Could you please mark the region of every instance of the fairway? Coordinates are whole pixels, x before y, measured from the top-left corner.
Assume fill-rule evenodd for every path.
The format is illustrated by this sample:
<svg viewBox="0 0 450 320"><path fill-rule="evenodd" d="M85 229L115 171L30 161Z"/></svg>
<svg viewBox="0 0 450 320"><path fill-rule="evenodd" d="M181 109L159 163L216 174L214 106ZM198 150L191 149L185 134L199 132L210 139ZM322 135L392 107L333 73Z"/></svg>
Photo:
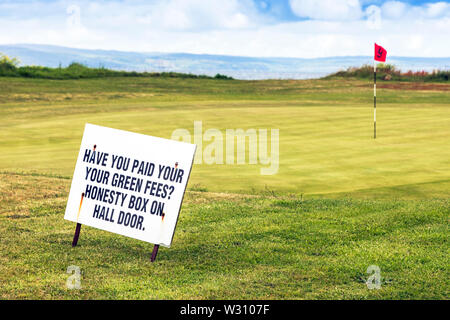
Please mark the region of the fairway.
<svg viewBox="0 0 450 320"><path fill-rule="evenodd" d="M449 299L448 232L450 180L450 84L425 84L419 87L402 83L382 83L377 93L377 139L373 139L373 87L369 81L348 79L240 81L231 79L125 78L60 80L0 78L0 282L0 298L44 298L231 299L344 299ZM203 132L209 129L279 129L279 171L273 175L260 175L261 165L197 164L193 167L172 248L161 250L156 264L148 261L152 245L84 226L79 247L72 249L70 245L75 225L62 219L85 122L166 138L170 138L174 130L184 128L194 134L194 121L202 121ZM68 265L79 265L83 271L83 290L73 291L65 289ZM365 284L368 265L379 265L383 279L381 290L368 290Z"/></svg>
<svg viewBox="0 0 450 320"><path fill-rule="evenodd" d="M280 129L279 172L274 175L260 175L261 165L195 165L189 186L215 192L258 193L268 189L283 193L302 193L306 195L331 195L337 193L382 194L377 190L381 188L390 194L391 190L404 190L407 197L415 197L416 193L427 198L444 196L440 183L447 186L450 179L450 109L450 91L424 91L379 89L378 98L378 138L373 140L371 85L362 81L336 80L287 81L231 81L163 79L134 79L120 78L109 81L100 79L67 81L1 79L0 102L1 100L0 170L11 172L30 172L71 177L85 122L167 138L178 128L185 128L193 134L194 121L202 121L204 131L213 127L223 132L227 129ZM420 186L425 184L436 192L421 194Z"/></svg>

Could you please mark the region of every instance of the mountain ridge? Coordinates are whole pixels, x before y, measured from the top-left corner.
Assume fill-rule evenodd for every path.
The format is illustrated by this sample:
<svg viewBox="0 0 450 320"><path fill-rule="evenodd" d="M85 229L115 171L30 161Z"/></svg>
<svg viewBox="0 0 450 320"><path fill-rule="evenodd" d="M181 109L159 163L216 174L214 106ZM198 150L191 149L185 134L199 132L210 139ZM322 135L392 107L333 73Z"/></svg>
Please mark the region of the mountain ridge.
<svg viewBox="0 0 450 320"><path fill-rule="evenodd" d="M0 45L0 52L12 57L16 57L21 61L21 65L40 65L50 67L66 66L73 62L79 62L91 67L97 67L101 66L115 70L159 72L175 72L201 74L212 76L218 73L240 79L254 80L265 79L298 79L319 78L346 68L366 64L371 64L373 60L371 56L344 56L313 58L276 57L254 57L188 53L140 52L98 49L100 50L74 48L51 45L29 44L15 44L11 45ZM431 71L435 69L450 70L450 58L398 57L388 57L388 62L403 70L424 71Z"/></svg>

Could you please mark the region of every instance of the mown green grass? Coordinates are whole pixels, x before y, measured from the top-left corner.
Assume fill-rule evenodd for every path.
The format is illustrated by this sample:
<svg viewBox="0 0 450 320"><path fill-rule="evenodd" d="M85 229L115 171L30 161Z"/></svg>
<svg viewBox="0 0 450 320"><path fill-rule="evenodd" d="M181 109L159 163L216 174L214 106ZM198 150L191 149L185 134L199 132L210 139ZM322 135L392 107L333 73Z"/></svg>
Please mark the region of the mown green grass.
<svg viewBox="0 0 450 320"><path fill-rule="evenodd" d="M448 299L448 249L447 245L449 204L448 200L378 200L329 199L303 200L291 197L245 196L241 195L187 192L172 249L161 248L156 264L149 262L152 245L83 226L78 248L70 248L75 225L62 220L70 179L1 174L0 186L2 206L0 213L1 279L0 298L66 299L71 298L96 299L256 299ZM368 290L365 283L368 277L365 269L372 264L380 266L383 286L378 290ZM82 271L81 290L66 289L67 269L70 265L79 266Z"/></svg>
<svg viewBox="0 0 450 320"><path fill-rule="evenodd" d="M193 123L197 120L203 121L203 131L213 127L220 130L259 128L280 130L279 174L268 176L259 175L262 165L195 165L191 178L191 185L198 185L210 191L252 193L273 189L283 193L326 194L391 187L400 188L417 184L446 182L450 180L450 143L448 137L450 133L450 91L378 90L378 139L373 139L372 90L369 83L352 80L276 81L221 81L206 79L100 79L59 81L55 80L2 78L0 82L0 158L0 169L15 172L19 170L71 176L83 129L86 122L168 138L176 128L187 128L193 135Z"/></svg>
<svg viewBox="0 0 450 320"><path fill-rule="evenodd" d="M211 298L238 299L266 298L271 299L449 299L448 234L450 175L450 92L447 85L416 90L379 89L378 94L378 139L372 139L372 86L365 81L348 79L293 81L220 81L209 79L122 78L54 81L39 79L0 78L0 297L6 299L132 298L145 299ZM260 176L261 165L194 165L172 247L161 249L156 263L150 263L151 244L83 226L78 248L70 247L75 225L63 219L71 179L85 122L169 138L174 129L185 128L192 132L195 120L203 120L203 129L263 128L280 130L280 168L277 175ZM383 280L381 290L369 290L365 284L368 265L379 265ZM83 273L81 290L67 290L66 285L68 265L78 265Z"/></svg>

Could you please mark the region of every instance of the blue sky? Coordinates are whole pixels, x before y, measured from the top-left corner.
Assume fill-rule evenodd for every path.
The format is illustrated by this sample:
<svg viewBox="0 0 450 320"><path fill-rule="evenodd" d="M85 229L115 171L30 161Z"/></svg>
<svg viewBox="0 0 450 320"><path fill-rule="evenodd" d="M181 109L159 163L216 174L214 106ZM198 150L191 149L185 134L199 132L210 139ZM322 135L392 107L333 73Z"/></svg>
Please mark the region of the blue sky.
<svg viewBox="0 0 450 320"><path fill-rule="evenodd" d="M319 57L341 55L371 55L375 41L386 47L391 55L403 56L450 57L450 1L402 0L395 1L389 0L155 0L151 1L137 0L34 0L0 1L0 30L8 32L0 32L0 44L28 43L49 44L82 48L156 52L179 52L223 54L250 56Z"/></svg>

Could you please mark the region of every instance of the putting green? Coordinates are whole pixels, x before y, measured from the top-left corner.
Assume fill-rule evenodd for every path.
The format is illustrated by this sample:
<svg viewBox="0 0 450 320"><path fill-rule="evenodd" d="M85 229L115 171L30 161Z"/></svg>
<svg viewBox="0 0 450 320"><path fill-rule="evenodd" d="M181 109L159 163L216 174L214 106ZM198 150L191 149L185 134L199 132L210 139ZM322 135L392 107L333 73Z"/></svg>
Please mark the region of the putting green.
<svg viewBox="0 0 450 320"><path fill-rule="evenodd" d="M261 169L270 165L249 164L247 153L246 164L195 164L189 184L190 189L223 192L250 193L270 192L333 196L353 193L366 196L388 197L394 192L400 197L447 197L450 178L450 93L446 88L434 91L380 89L378 96L378 137L373 139L371 84L356 80L270 81L225 81L194 79L107 79L60 81L16 79L2 78L0 82L1 115L0 152L0 170L11 172L29 172L71 177L85 122L92 123L161 137L170 138L174 130L184 128L194 135L194 121L202 121L203 134L207 129L217 129L225 136L226 129L269 129L279 129L279 171L272 175L261 175ZM203 151L212 142L203 141Z"/></svg>

